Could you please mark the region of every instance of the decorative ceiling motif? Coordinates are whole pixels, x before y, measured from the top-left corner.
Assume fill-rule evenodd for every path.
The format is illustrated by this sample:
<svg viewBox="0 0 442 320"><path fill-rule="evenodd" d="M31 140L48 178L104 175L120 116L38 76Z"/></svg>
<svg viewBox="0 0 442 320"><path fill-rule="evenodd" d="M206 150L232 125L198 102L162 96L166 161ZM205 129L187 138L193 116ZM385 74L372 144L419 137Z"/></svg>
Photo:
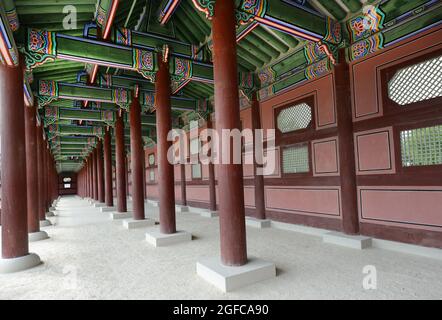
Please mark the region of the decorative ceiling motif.
<svg viewBox="0 0 442 320"><path fill-rule="evenodd" d="M50 145L63 170L78 170L105 126L113 126L115 114L122 108L128 111L134 86L138 85L143 113L151 113L155 104L154 83L160 57L166 47L173 92L172 103L174 125L183 124L183 119L200 118L213 111L214 84L212 60L213 45L210 20L215 13L215 0L131 0L123 1L105 0L83 0L78 4L77 25L72 30L63 27L65 1L46 0L44 5L32 0L5 0L0 3L0 63L18 65L19 52L23 53L27 69L24 86L25 104L29 106L35 101L40 107L38 118L45 126L45 134L50 138ZM339 52L346 52L348 61L364 58L442 21L442 3L438 0L377 0L373 1L345 0L236 0L237 30L236 34L240 97L242 106L248 106L250 94L257 90L259 100L265 100L274 95L332 71ZM143 134L150 135L145 139L152 143L156 139L154 131L150 128L155 125L155 114L142 115ZM68 154L65 147L72 143L84 145L90 138L93 143L76 153Z"/></svg>

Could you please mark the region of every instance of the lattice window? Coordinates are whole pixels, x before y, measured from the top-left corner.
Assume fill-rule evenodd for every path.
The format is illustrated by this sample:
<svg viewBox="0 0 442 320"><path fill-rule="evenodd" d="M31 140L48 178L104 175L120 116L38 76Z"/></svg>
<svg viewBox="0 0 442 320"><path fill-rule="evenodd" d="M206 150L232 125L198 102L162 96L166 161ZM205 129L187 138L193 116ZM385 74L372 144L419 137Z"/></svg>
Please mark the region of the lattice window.
<svg viewBox="0 0 442 320"><path fill-rule="evenodd" d="M202 177L202 171L201 164L192 164L191 170L192 172L192 178L197 179L203 178Z"/></svg>
<svg viewBox="0 0 442 320"><path fill-rule="evenodd" d="M402 106L442 96L442 56L437 58L399 70L391 80L388 85L388 92L390 99Z"/></svg>
<svg viewBox="0 0 442 320"><path fill-rule="evenodd" d="M200 124L198 120L193 120L189 122L189 130L191 130L199 128Z"/></svg>
<svg viewBox="0 0 442 320"><path fill-rule="evenodd" d="M312 111L310 106L306 103L302 103L285 109L280 112L277 117L277 127L282 133L286 133L298 130L307 128L310 124L312 120Z"/></svg>
<svg viewBox="0 0 442 320"><path fill-rule="evenodd" d="M149 180L150 182L154 182L155 180L155 172L154 170L150 170L149 173Z"/></svg>
<svg viewBox="0 0 442 320"><path fill-rule="evenodd" d="M299 144L301 145L297 145L283 149L283 163L282 165L284 173L305 173L310 171L309 160L309 150L308 145L304 144Z"/></svg>
<svg viewBox="0 0 442 320"><path fill-rule="evenodd" d="M197 138L190 140L190 153L193 155L198 154L200 150L200 140Z"/></svg>
<svg viewBox="0 0 442 320"><path fill-rule="evenodd" d="M442 165L442 125L430 127L409 130L400 131L401 143L401 149L402 163L404 167L438 165Z"/></svg>
<svg viewBox="0 0 442 320"><path fill-rule="evenodd" d="M153 166L155 163L155 155L153 154L149 154L148 158L148 162L150 166Z"/></svg>

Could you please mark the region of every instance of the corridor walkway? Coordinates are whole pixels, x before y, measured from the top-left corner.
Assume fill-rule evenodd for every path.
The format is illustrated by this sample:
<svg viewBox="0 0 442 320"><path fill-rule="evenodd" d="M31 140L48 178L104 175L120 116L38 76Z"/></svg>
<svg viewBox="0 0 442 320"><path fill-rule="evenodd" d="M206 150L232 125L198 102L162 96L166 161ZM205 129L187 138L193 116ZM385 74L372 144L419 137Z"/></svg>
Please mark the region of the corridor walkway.
<svg viewBox="0 0 442 320"><path fill-rule="evenodd" d="M39 254L45 263L37 268L14 274L0 275L0 299L296 299L300 298L313 299L341 298L356 299L393 298L418 299L427 298L442 299L442 261L375 249L359 251L323 244L321 238L272 228L261 230L249 228L247 235L249 255L275 262L278 267L278 277L224 295L196 275L195 264L199 258L219 253L218 219L206 219L195 213L177 213L177 228L193 232L194 241L163 248L152 248L144 239L145 229L127 231L123 229L121 222L109 220L108 215L89 205L87 201L77 197L64 197L57 206L58 216L51 219L55 226L45 228L52 239L30 244L30 251ZM365 291L362 286L365 265L374 265L377 270L377 290ZM151 219L156 217L158 209L148 205L146 211Z"/></svg>

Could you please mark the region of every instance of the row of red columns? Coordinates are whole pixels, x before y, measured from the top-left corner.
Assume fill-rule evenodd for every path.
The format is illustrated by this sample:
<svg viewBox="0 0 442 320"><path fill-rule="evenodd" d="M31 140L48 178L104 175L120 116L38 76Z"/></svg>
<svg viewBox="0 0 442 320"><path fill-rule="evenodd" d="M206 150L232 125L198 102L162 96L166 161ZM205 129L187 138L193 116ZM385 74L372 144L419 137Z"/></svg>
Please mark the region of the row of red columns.
<svg viewBox="0 0 442 320"><path fill-rule="evenodd" d="M238 89L236 50L236 28L234 0L224 0L215 2L215 11L212 27L213 31L216 128L220 136L223 129L240 129L240 115ZM217 168L218 172L220 232L221 244L221 260L225 265L238 266L247 264L247 255L242 164L220 164ZM160 232L169 234L176 232L175 211L174 174L173 166L167 161L167 151L172 143L166 139L171 127L170 78L167 61L160 55L155 87L155 104L156 113L159 186ZM355 176L351 116L351 103L349 99L349 77L348 66L342 58L335 68L338 109L340 152L341 180L343 195L343 231L351 234L358 233L358 222L356 213ZM104 139L104 175L102 166L101 141L88 159L86 165L80 173L81 195L104 201L100 189L104 182L106 205L111 206L113 201L112 192L112 172L110 138L110 133L107 129ZM144 219L144 156L142 151L140 117L141 112L138 98L134 97L130 110L131 159L134 219L139 220ZM124 124L120 111L115 124L117 212L126 212L127 175L124 139ZM259 165L255 163L255 179L256 217L265 220L264 185L263 177L256 174ZM217 210L216 201L214 165L210 164L209 171L210 210ZM258 102L255 95L252 101L252 129L260 129L261 122ZM182 204L186 204L185 178L184 165L181 165L182 195L183 199ZM206 125L212 127L211 118Z"/></svg>
<svg viewBox="0 0 442 320"><path fill-rule="evenodd" d="M170 100L171 94L168 64L160 58L161 63L157 76L156 86L158 147L159 177L162 182L160 186L160 232L167 234L176 233L175 212L174 173L173 165L167 160L167 152L172 143L167 140L167 134L172 129L171 106ZM79 173L78 178L79 187L78 192L80 196L91 198L110 207L113 206L111 134L107 128L102 142L101 138L86 160L85 165ZM141 108L138 97L134 95L129 110L131 161L133 216L134 220L145 220L145 207L144 156L141 131ZM127 212L127 182L126 155L124 141L124 130L123 111L121 110L117 116L114 133L115 137L117 212Z"/></svg>
<svg viewBox="0 0 442 320"><path fill-rule="evenodd" d="M35 219L43 220L52 200L57 196L58 184L54 161L43 138L43 129L39 126L32 132L35 109L28 110L30 115L25 132L25 110L23 100L23 69L2 66L0 76L1 80L1 114L2 126L1 130L2 152L2 258L10 258L28 255L28 229L35 232L39 226ZM216 2L216 14L213 20L214 46L214 64L216 111L216 126L219 130L240 128L234 12L233 1ZM240 265L246 263L245 223L242 174L242 166L233 164L219 166L219 171L220 205L221 253L222 261L228 265ZM160 65L155 84L158 140L158 156L160 187L160 229L162 233L176 233L175 211L174 172L172 164L168 162L167 155L171 142L167 140L167 135L171 127L170 78L167 61L160 58ZM105 136L106 144L104 158L102 152L103 147L101 140L89 156L84 167L79 174L79 193L101 202L107 201L111 205L111 172L109 137ZM144 219L143 153L141 141L140 108L138 98L134 97L130 112L131 142L131 160L133 180L133 196L134 218L138 220ZM126 173L124 137L124 126L121 112L117 118L115 132L116 145L117 197L117 210L124 213L127 209L126 194ZM212 204L214 203L214 185L211 184ZM27 159L26 148L31 150Z"/></svg>
<svg viewBox="0 0 442 320"><path fill-rule="evenodd" d="M237 69L234 8L232 1L217 1L213 22L215 95L216 107L216 129L240 129ZM242 172L242 166L238 164L223 164L218 166L218 186L221 191L219 205L221 244L221 259L224 264L233 266L246 264L247 259ZM159 69L156 76L155 91L159 182L160 231L167 234L176 233L175 208L174 175L173 165L167 160L167 152L172 143L166 139L171 127L170 76L167 62L160 55L159 60ZM110 133L107 129L104 139L104 162L105 174L100 164L101 158L101 141L91 154L79 175L81 188L80 195L98 200L100 192L95 190L103 183L101 177L104 176L106 205L112 206L112 172L110 140ZM130 123L131 159L134 219L139 220L144 219L144 157L141 140L140 107L137 97L133 97L129 115ZM124 137L124 125L120 111L115 125L117 212L127 212L126 193L126 173ZM216 211L216 196L214 167L212 163L209 168L210 209ZM264 205L260 204L258 208L258 218L265 218ZM256 113L258 107L255 106L254 126L258 128L260 120ZM185 184L184 164L181 168L182 180ZM256 179L257 186L263 186L263 179ZM185 186L182 186L183 197L185 205ZM209 118L208 127L212 126Z"/></svg>
<svg viewBox="0 0 442 320"><path fill-rule="evenodd" d="M11 259L23 257L29 254L28 242L30 234L40 232L40 222L46 220L46 216L51 204L58 196L58 176L54 160L50 152L48 144L44 137L44 132L41 124L37 124L36 106L25 107L23 97L23 61L21 57L19 66L15 67L0 65L0 91L1 153L1 222L2 228L1 255L2 259Z"/></svg>

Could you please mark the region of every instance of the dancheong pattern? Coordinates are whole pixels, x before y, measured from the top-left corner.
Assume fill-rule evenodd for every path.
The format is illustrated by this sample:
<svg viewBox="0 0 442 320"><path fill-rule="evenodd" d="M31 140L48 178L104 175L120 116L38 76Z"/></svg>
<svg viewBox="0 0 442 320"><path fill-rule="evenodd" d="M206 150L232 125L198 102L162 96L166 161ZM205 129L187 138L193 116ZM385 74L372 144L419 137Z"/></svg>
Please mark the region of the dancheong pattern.
<svg viewBox="0 0 442 320"><path fill-rule="evenodd" d="M384 38L383 33L378 33L368 38L363 40L362 40L352 45L349 50L349 57L351 61L357 60L362 58L383 48Z"/></svg>
<svg viewBox="0 0 442 320"><path fill-rule="evenodd" d="M331 70L330 61L327 59L325 59L321 61L313 64L309 66L305 69L305 75L307 79L313 79L317 77L321 76L325 74Z"/></svg>
<svg viewBox="0 0 442 320"><path fill-rule="evenodd" d="M385 15L379 7L371 6L366 6L363 13L353 18L348 21L347 26L350 36L352 42L356 42L369 36L373 33L377 32L382 28L384 23Z"/></svg>
<svg viewBox="0 0 442 320"><path fill-rule="evenodd" d="M56 81L46 81L43 80L39 81L39 95L54 97L58 97L58 85Z"/></svg>
<svg viewBox="0 0 442 320"><path fill-rule="evenodd" d="M19 28L19 22L17 14L17 12L14 8L13 10L7 11L6 14L11 30L12 31L14 32L18 30Z"/></svg>
<svg viewBox="0 0 442 320"><path fill-rule="evenodd" d="M29 29L29 33L28 46L29 51L45 55L49 55L56 56L56 37L55 33L49 31L43 30L33 29Z"/></svg>
<svg viewBox="0 0 442 320"><path fill-rule="evenodd" d="M241 4L239 9L236 14L237 16L237 23L240 24L246 24L253 20L255 16L259 17L263 17L265 15L267 8L267 0L243 0Z"/></svg>

